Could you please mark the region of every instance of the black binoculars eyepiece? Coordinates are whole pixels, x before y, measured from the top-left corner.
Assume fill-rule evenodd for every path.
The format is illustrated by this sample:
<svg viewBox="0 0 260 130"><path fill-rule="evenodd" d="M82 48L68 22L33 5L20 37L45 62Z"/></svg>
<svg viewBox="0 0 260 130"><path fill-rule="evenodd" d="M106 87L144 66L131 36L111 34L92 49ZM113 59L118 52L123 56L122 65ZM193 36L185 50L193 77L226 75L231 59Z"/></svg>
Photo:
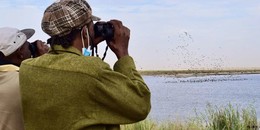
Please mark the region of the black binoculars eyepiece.
<svg viewBox="0 0 260 130"><path fill-rule="evenodd" d="M114 28L112 24L108 22L98 22L94 24L94 29L95 37L100 37L100 36L104 38L106 40L111 40L114 36Z"/></svg>

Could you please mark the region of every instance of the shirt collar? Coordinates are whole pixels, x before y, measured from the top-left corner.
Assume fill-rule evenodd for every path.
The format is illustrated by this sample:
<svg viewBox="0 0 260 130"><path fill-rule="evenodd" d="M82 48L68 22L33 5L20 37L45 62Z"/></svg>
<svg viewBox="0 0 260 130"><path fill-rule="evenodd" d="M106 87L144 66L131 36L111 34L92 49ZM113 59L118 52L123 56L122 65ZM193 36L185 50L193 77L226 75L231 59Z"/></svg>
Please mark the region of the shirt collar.
<svg viewBox="0 0 260 130"><path fill-rule="evenodd" d="M5 65L1 65L0 67L0 71L19 71L19 67L16 66L11 64L7 64Z"/></svg>

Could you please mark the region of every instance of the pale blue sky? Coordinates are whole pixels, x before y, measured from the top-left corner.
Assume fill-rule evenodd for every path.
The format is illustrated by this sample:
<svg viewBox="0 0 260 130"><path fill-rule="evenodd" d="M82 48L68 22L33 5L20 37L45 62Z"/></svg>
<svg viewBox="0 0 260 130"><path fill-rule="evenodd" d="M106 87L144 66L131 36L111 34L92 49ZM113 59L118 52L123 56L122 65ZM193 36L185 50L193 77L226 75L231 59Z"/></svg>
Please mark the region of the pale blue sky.
<svg viewBox="0 0 260 130"><path fill-rule="evenodd" d="M127 26L131 29L131 37L129 49L130 54L135 58L137 69L146 70L161 70L206 68L212 68L216 69L233 67L237 68L252 67L260 67L260 61L258 57L260 56L260 40L258 39L260 36L260 0L130 0L88 0L93 10L93 14L99 16L105 21L112 19L120 19ZM36 29L36 34L32 37L31 41L38 39L46 40L48 36L42 32L40 25L43 12L47 6L51 4L54 0L46 0L42 1L36 0L0 0L0 16L2 16L0 23L0 27L7 26L16 27L21 29L29 27ZM105 60L112 65L117 60L113 53L109 51ZM103 55L105 43L100 43L99 55Z"/></svg>

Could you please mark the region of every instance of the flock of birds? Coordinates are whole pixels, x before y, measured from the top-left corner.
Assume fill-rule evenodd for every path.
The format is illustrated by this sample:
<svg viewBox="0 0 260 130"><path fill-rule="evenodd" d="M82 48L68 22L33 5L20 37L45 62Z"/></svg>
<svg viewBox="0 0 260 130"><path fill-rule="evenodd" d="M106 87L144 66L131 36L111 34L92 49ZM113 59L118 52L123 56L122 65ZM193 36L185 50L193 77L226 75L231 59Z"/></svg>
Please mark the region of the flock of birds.
<svg viewBox="0 0 260 130"><path fill-rule="evenodd" d="M178 58L179 65L178 63L177 67L181 67L184 66L190 69L208 69L219 70L223 69L224 65L224 61L223 58L225 57L220 57L214 56L214 51L212 56L207 56L200 53L200 49L195 49L190 47L193 42L194 44L194 40L192 36L192 35L185 31L179 34L178 39L178 45L176 48L172 49L172 55L176 55ZM168 83L195 83L214 82L232 81L236 81L247 80L249 79L238 77L240 76L229 75L225 75L227 76L213 76L199 77L179 78L175 78L175 80L167 81L165 82Z"/></svg>
<svg viewBox="0 0 260 130"><path fill-rule="evenodd" d="M194 41L192 35L185 31L183 32L181 32L178 37L178 41L177 45L179 45L173 49L171 49L171 55L175 55L178 59L178 63L176 67L178 68L182 68L184 66L185 68L194 69L198 69L198 68L202 69L206 69L208 68L218 70L222 69L224 65L224 62L223 57L217 57L213 51L211 56L207 56L202 54L201 55L200 48L195 49L190 47L190 46Z"/></svg>
<svg viewBox="0 0 260 130"><path fill-rule="evenodd" d="M209 76L205 77L198 77L182 78L174 78L174 80L167 81L164 83L198 83L213 82L218 82L233 81L241 81L248 80L247 78L243 78L238 76L228 75L226 76L222 76L218 77L218 76L213 77Z"/></svg>

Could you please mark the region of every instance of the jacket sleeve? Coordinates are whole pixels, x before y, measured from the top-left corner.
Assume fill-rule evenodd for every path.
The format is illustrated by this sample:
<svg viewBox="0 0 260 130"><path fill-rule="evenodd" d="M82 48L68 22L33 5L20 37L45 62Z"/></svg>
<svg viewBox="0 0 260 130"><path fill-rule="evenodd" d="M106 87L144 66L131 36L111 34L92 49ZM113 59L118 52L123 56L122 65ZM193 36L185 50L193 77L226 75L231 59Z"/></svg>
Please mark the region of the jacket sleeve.
<svg viewBox="0 0 260 130"><path fill-rule="evenodd" d="M105 69L99 73L99 82L97 82L97 86L95 90L95 97L93 94L94 99L96 103L95 108L96 106L96 116L97 120L102 121L99 123L110 124L126 124L130 123L137 122L146 118L151 109L150 96L150 92L147 86L141 76L137 71L133 59L129 56L125 56L120 59L115 63L114 67L114 71L110 69Z"/></svg>

